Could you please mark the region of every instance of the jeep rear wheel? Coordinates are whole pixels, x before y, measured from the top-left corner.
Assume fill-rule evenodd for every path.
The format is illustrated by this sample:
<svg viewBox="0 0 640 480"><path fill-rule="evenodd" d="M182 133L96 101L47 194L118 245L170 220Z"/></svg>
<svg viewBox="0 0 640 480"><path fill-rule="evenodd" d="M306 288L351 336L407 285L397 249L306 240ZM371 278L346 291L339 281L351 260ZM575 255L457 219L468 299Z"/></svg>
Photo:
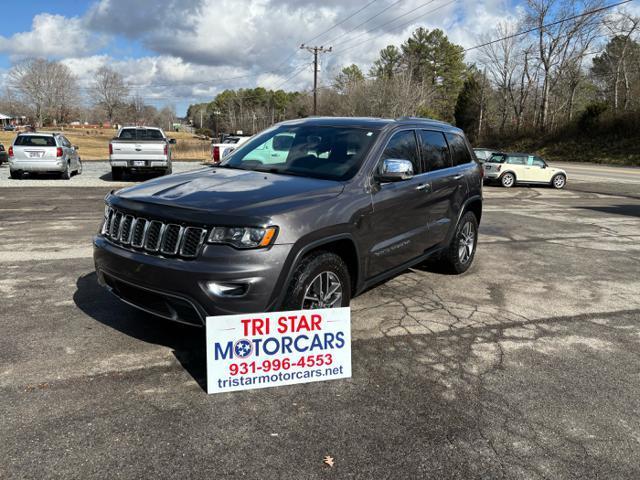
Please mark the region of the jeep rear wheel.
<svg viewBox="0 0 640 480"><path fill-rule="evenodd" d="M444 254L444 260L452 273L459 274L463 273L468 270L472 263L474 258L477 244L478 232L478 224L475 215L471 212L466 212L462 217L457 227L453 238L448 248Z"/></svg>
<svg viewBox="0 0 640 480"><path fill-rule="evenodd" d="M328 252L317 252L306 257L296 269L288 289L283 306L285 310L301 310L344 307L348 306L351 298L351 287L348 269L342 258L335 254Z"/></svg>
<svg viewBox="0 0 640 480"><path fill-rule="evenodd" d="M112 167L111 172L112 170L112 180L116 181L120 181L122 179L123 175L123 169L120 167Z"/></svg>

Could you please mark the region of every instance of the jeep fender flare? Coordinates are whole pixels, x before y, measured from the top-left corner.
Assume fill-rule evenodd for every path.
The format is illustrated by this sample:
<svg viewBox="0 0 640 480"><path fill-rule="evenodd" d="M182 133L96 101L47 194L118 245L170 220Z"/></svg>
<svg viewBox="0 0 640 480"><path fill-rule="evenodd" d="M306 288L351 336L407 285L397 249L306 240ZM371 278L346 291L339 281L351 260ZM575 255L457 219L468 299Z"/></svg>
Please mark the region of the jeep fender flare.
<svg viewBox="0 0 640 480"><path fill-rule="evenodd" d="M303 245L301 248L296 249L296 244L294 244L286 260L277 282L275 291L278 292L270 301L271 309L276 308L280 308L286 295L288 286L296 269L306 254L320 247L342 240L348 240L353 246L356 253L356 273L358 281L354 293L358 290L359 285L362 281L361 274L362 268L360 251L357 243L350 233L345 232L319 238Z"/></svg>

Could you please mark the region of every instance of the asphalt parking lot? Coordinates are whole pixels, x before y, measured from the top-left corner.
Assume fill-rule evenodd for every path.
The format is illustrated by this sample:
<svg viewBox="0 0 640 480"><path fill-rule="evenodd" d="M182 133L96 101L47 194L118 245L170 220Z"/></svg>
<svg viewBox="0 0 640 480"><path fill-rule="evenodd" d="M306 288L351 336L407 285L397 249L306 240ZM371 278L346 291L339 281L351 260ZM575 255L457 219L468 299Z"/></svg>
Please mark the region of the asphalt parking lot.
<svg viewBox="0 0 640 480"><path fill-rule="evenodd" d="M371 478L639 478L640 465L640 178L627 180L586 172L566 190L487 187L477 255L472 269L463 276L448 276L431 264L412 269L352 301L353 379L207 396L205 392L204 331L159 320L120 303L97 285L91 257L91 238L101 218L105 192L114 187L103 164L85 164L84 174L67 182L55 179L9 181L7 167L0 169L0 223L0 404L3 410L0 431L0 478ZM321 462L326 454L336 459L333 469ZM175 172L199 165L178 164Z"/></svg>

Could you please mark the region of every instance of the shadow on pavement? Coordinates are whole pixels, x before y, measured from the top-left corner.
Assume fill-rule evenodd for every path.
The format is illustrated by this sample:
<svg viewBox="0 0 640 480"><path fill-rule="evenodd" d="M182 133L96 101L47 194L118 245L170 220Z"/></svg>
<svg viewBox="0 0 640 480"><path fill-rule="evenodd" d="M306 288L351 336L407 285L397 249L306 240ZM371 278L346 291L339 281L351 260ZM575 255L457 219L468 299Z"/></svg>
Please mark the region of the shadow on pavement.
<svg viewBox="0 0 640 480"><path fill-rule="evenodd" d="M206 390L206 357L205 332L204 328L193 327L166 320L141 311L122 302L98 284L96 274L93 272L78 278L73 299L77 307L90 317L101 323L127 335L145 342L165 346L172 349L175 357L185 369L204 390Z"/></svg>
<svg viewBox="0 0 640 480"><path fill-rule="evenodd" d="M625 204L621 205L595 206L581 206L575 207L582 209L595 211L603 213L619 215L633 217L640 217L640 205L636 204Z"/></svg>

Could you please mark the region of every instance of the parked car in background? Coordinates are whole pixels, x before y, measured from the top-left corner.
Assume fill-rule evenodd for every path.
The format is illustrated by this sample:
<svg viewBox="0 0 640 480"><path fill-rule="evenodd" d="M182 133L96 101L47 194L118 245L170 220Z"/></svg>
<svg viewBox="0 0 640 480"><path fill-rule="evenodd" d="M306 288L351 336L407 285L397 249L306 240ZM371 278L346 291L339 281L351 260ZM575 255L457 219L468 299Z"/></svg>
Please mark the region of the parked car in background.
<svg viewBox="0 0 640 480"><path fill-rule="evenodd" d="M521 153L496 153L487 161L483 165L485 173L485 181L490 182L498 182L503 186L509 188L517 184L543 184L550 185L557 189L561 189L565 187L567 179L567 173L562 169L550 167L541 157L533 154Z"/></svg>
<svg viewBox="0 0 640 480"><path fill-rule="evenodd" d="M78 152L78 147L71 144L69 140L60 133L38 132L40 133L22 133L18 134L8 152L11 178L18 179L22 178L24 173L60 173L63 179L70 179L73 173L80 174L82 170L82 162Z"/></svg>
<svg viewBox="0 0 640 480"><path fill-rule="evenodd" d="M207 315L339 307L348 306L352 296L431 257L438 258L454 273L464 273L473 263L482 211L482 172L462 131L445 123L416 118L388 119L356 118L307 118L279 124L252 138L215 166L146 182L108 194L100 232L94 238L94 258L99 282L126 303L164 318L202 326Z"/></svg>
<svg viewBox="0 0 640 480"><path fill-rule="evenodd" d="M13 131L17 128L16 127L10 124L8 124L3 126L3 131Z"/></svg>
<svg viewBox="0 0 640 480"><path fill-rule="evenodd" d="M477 158L481 164L490 159L490 157L496 153L499 153L499 150L483 148L473 148L474 152Z"/></svg>
<svg viewBox="0 0 640 480"><path fill-rule="evenodd" d="M211 159L212 163L217 164L230 153L237 148L243 144L251 138L250 136L241 136L238 135L234 136L229 136L224 139L221 143L211 143Z"/></svg>
<svg viewBox="0 0 640 480"><path fill-rule="evenodd" d="M176 143L175 139L168 138L162 129L154 127L140 127L133 126L119 128L115 138L109 142L109 157L113 180L121 180L125 173L140 172L158 172L167 175L172 173L172 152L170 146Z"/></svg>
<svg viewBox="0 0 640 480"><path fill-rule="evenodd" d="M1 143L0 145L0 165L7 162L8 160L8 154L5 149L5 148Z"/></svg>

